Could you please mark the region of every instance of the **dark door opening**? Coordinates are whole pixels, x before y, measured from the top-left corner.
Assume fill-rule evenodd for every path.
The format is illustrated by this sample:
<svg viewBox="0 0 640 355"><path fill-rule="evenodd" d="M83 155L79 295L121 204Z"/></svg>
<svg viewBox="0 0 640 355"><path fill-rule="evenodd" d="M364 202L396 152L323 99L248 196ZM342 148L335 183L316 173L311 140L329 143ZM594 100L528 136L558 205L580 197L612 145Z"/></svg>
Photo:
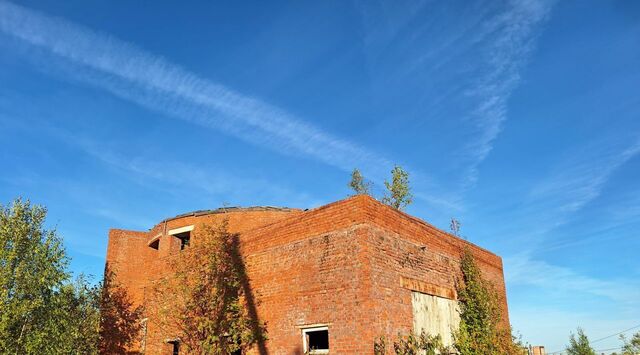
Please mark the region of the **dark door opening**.
<svg viewBox="0 0 640 355"><path fill-rule="evenodd" d="M180 344L179 341L175 340L177 341L169 341L169 345L170 343L172 346L172 355L179 355Z"/></svg>

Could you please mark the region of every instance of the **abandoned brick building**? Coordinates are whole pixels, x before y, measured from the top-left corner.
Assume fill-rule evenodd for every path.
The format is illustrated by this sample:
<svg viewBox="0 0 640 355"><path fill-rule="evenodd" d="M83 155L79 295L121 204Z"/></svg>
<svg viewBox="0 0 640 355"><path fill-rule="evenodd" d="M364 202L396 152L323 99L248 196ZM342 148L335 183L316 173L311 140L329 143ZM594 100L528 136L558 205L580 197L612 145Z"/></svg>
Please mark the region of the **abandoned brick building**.
<svg viewBox="0 0 640 355"><path fill-rule="evenodd" d="M110 230L107 257L107 269L115 271L117 279L128 291L135 303L144 305L147 299L151 280L158 274L170 272L166 260L170 255L181 253L192 233L196 238L199 225L218 223L226 217L229 230L239 234L240 247L253 292L260 301L256 305L257 318L267 324L268 340L252 349L255 354L302 354L311 346L319 353L342 354L372 354L374 340L383 335L389 337L422 330L443 336L445 343L451 343L451 330L458 322L455 283L458 276L461 250L468 246L486 277L493 282L502 296L504 321L508 322L505 291L501 258L460 238L444 232L421 220L387 206L367 196L355 196L311 210L265 207L233 208L193 212L164 220L147 232ZM176 338L173 334L162 334L150 325L144 331L144 340L136 347L148 354L172 354L180 345L169 340Z"/></svg>

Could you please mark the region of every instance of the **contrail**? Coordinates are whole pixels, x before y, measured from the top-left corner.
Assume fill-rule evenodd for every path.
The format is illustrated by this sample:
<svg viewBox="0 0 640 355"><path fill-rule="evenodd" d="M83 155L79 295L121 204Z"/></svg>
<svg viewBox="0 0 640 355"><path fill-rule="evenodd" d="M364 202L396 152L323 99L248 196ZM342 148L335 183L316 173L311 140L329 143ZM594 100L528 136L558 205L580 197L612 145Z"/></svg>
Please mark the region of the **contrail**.
<svg viewBox="0 0 640 355"><path fill-rule="evenodd" d="M358 166L374 177L378 177L387 172L391 166L390 161L356 144L330 134L280 108L255 98L234 91L224 86L203 78L175 64L107 34L99 33L62 19L49 16L6 1L0 1L0 30L29 44L81 67L84 75L81 79L130 101L171 116L223 132L253 144L264 146L284 154L313 158L346 171Z"/></svg>

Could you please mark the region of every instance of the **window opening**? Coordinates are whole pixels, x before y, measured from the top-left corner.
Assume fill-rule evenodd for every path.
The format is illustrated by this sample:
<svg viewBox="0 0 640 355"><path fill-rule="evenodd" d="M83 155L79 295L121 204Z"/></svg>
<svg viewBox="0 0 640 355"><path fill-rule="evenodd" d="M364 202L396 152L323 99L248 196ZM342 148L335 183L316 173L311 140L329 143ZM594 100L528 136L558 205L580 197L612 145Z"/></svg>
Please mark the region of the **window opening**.
<svg viewBox="0 0 640 355"><path fill-rule="evenodd" d="M175 355L179 355L180 344L179 340L173 340L167 342L172 345L172 354Z"/></svg>
<svg viewBox="0 0 640 355"><path fill-rule="evenodd" d="M180 241L180 250L183 250L190 245L190 234L191 234L188 230L187 232L179 233L174 235L174 237L178 238Z"/></svg>
<svg viewBox="0 0 640 355"><path fill-rule="evenodd" d="M154 240L150 245L149 243L149 247L153 248L153 249L157 250L159 249L160 239L159 237L158 239Z"/></svg>
<svg viewBox="0 0 640 355"><path fill-rule="evenodd" d="M310 328L302 329L303 337L303 347L305 352L311 354L325 354L329 353L329 341L328 326L322 326L320 327L314 327Z"/></svg>

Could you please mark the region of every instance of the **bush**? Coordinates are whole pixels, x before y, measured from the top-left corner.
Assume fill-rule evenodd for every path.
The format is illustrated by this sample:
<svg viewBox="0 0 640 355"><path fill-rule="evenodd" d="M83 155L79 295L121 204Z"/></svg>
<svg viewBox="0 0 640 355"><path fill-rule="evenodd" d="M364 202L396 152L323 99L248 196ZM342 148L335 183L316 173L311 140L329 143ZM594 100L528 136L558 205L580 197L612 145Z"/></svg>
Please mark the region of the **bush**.
<svg viewBox="0 0 640 355"><path fill-rule="evenodd" d="M443 345L441 337L438 335L430 335L423 332L419 335L411 334L404 337L398 334L398 340L393 343L393 350L395 355L434 355L438 354L442 355L451 354L451 350ZM374 355L386 355L387 351L386 344L386 340L384 337L380 337L374 344Z"/></svg>

